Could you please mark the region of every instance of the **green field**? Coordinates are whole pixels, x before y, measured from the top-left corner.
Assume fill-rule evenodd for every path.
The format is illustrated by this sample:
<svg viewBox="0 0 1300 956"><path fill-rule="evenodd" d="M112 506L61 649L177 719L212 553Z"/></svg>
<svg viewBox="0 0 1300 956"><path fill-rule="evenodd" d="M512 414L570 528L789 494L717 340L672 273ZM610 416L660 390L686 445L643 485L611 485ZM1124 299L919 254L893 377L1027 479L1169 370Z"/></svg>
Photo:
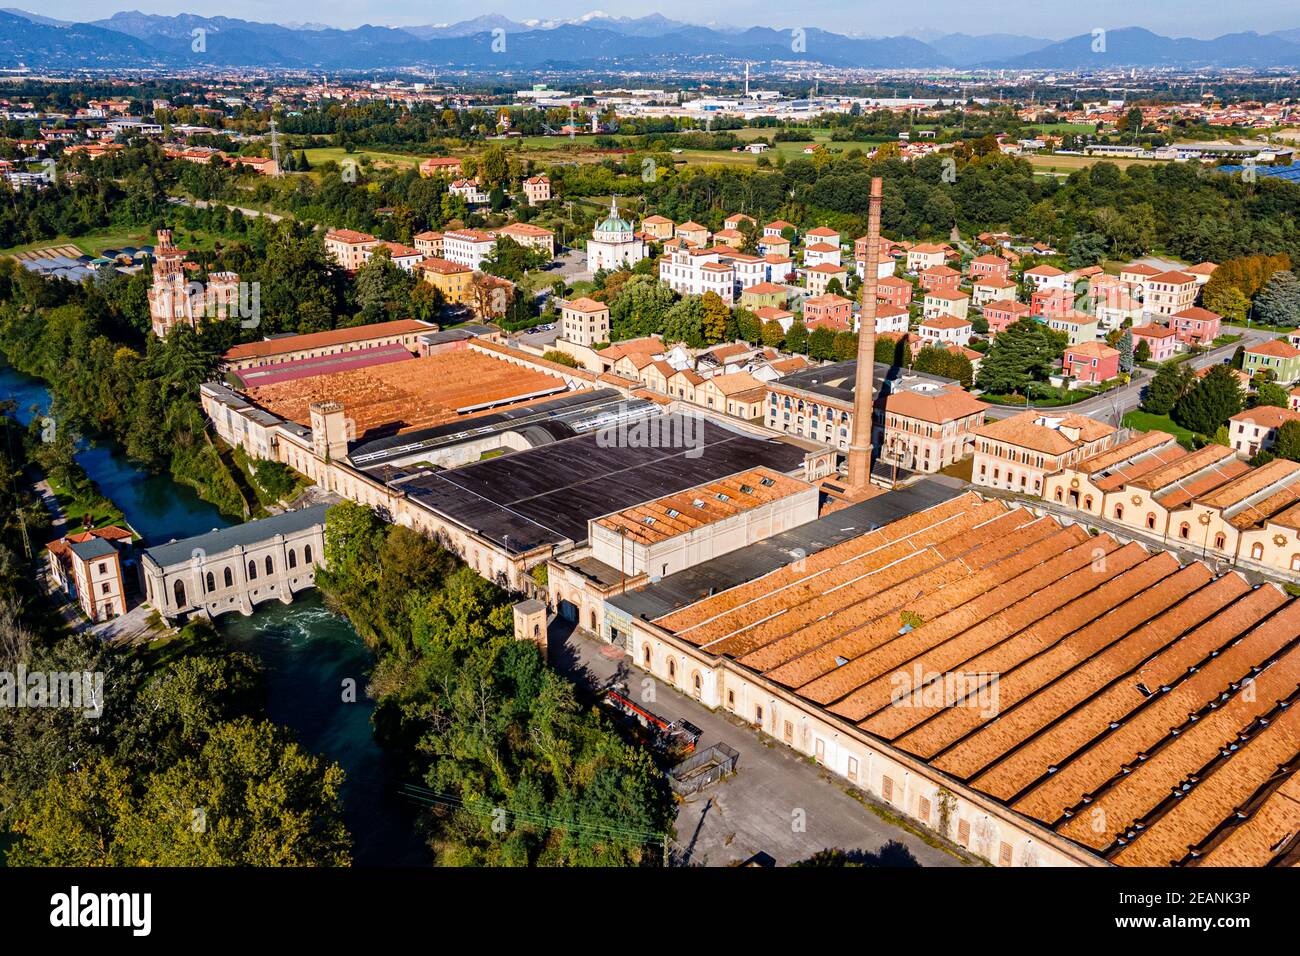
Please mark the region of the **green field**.
<svg viewBox="0 0 1300 956"><path fill-rule="evenodd" d="M98 255L103 249L153 244L154 238L148 230L136 228L132 229L118 227L90 233L74 238L62 235L49 239L32 242L0 250L0 255L9 255L57 246L74 245L84 253L93 256Z"/></svg>
<svg viewBox="0 0 1300 956"><path fill-rule="evenodd" d="M330 162L340 163L348 158L360 165L365 157L377 164L400 165L417 165L427 156L421 155L416 156L371 150L355 150L351 154L341 147L312 147L304 151L310 164L314 167L321 163Z"/></svg>
<svg viewBox="0 0 1300 956"><path fill-rule="evenodd" d="M1192 432L1176 423L1167 415L1158 415L1139 410L1127 412L1122 421L1123 425L1136 431L1147 432L1155 430L1166 432L1172 435L1181 443L1191 442L1193 436Z"/></svg>

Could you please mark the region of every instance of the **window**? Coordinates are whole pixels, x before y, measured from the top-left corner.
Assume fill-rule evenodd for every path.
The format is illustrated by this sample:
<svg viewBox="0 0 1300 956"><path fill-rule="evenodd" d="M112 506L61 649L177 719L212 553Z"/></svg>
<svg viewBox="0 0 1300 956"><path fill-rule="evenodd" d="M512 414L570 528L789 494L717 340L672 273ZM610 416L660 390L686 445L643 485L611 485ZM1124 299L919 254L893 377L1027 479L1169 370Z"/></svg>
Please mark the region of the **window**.
<svg viewBox="0 0 1300 956"><path fill-rule="evenodd" d="M1264 555L1264 546L1260 543L1255 543L1251 549L1251 558L1254 560L1261 560Z"/></svg>
<svg viewBox="0 0 1300 956"><path fill-rule="evenodd" d="M102 582L101 585L101 593L106 594L110 593L110 586L108 582Z"/></svg>
<svg viewBox="0 0 1300 956"><path fill-rule="evenodd" d="M106 574L108 570L107 564L104 562L100 562L98 565L98 572L101 574Z"/></svg>
<svg viewBox="0 0 1300 956"><path fill-rule="evenodd" d="M670 656L667 662L667 669L668 677L671 682L675 683L676 679L676 666L675 659Z"/></svg>
<svg viewBox="0 0 1300 956"><path fill-rule="evenodd" d="M849 780L857 782L858 777L858 762L857 758L850 756L847 761L847 774Z"/></svg>
<svg viewBox="0 0 1300 956"><path fill-rule="evenodd" d="M1226 545L1226 536L1221 532L1215 535L1214 542L1214 547L1219 550L1223 550Z"/></svg>
<svg viewBox="0 0 1300 956"><path fill-rule="evenodd" d="M785 720L783 726L783 738L786 743L791 744L793 743L793 722L789 720Z"/></svg>
<svg viewBox="0 0 1300 956"><path fill-rule="evenodd" d="M893 802L893 779L885 775L882 779L881 794L883 799L888 802Z"/></svg>
<svg viewBox="0 0 1300 956"><path fill-rule="evenodd" d="M1154 513L1149 513L1146 517L1146 528L1154 530L1156 526L1156 517Z"/></svg>
<svg viewBox="0 0 1300 956"><path fill-rule="evenodd" d="M999 866L1012 866L1013 852L1011 845L1005 842L1000 843Z"/></svg>
<svg viewBox="0 0 1300 956"><path fill-rule="evenodd" d="M755 704L755 722L761 725L763 720L763 710L762 706Z"/></svg>
<svg viewBox="0 0 1300 956"><path fill-rule="evenodd" d="M815 758L818 763L824 763L825 759L825 742L820 738L815 739Z"/></svg>
<svg viewBox="0 0 1300 956"><path fill-rule="evenodd" d="M226 567L223 572L224 586L229 587L233 586L233 574L230 567Z"/></svg>
<svg viewBox="0 0 1300 956"><path fill-rule="evenodd" d="M312 563L312 549L310 544L306 544L304 547L304 562L309 565Z"/></svg>
<svg viewBox="0 0 1300 956"><path fill-rule="evenodd" d="M251 559L248 563L248 580L256 580L257 576L257 569L256 562Z"/></svg>
<svg viewBox="0 0 1300 956"><path fill-rule="evenodd" d="M213 573L208 571L205 579L207 592L211 592L215 590L215 579Z"/></svg>
<svg viewBox="0 0 1300 956"><path fill-rule="evenodd" d="M643 648L643 658L644 664L647 669L651 668L652 654L650 645L646 644Z"/></svg>
<svg viewBox="0 0 1300 956"><path fill-rule="evenodd" d="M957 840L960 845L964 847L969 847L970 835L970 825L968 821L961 819L958 823Z"/></svg>
<svg viewBox="0 0 1300 956"><path fill-rule="evenodd" d="M727 704L728 708L734 710L735 704L735 695L733 690L728 690L727 695Z"/></svg>
<svg viewBox="0 0 1300 956"><path fill-rule="evenodd" d="M930 802L926 797L918 797L918 818L924 823L928 824L930 821L930 811L931 807Z"/></svg>
<svg viewBox="0 0 1300 956"><path fill-rule="evenodd" d="M1187 522L1180 523L1179 536L1182 539L1188 539L1190 536L1190 526Z"/></svg>
<svg viewBox="0 0 1300 956"><path fill-rule="evenodd" d="M175 601L177 607L184 607L186 604L186 594L184 584L181 580L175 580L173 589Z"/></svg>
<svg viewBox="0 0 1300 956"><path fill-rule="evenodd" d="M291 569L296 568L297 564L296 552L294 549L290 549L288 553L288 567Z"/></svg>
<svg viewBox="0 0 1300 956"><path fill-rule="evenodd" d="M265 559L265 570L268 576L274 574L274 568L272 556L268 555Z"/></svg>

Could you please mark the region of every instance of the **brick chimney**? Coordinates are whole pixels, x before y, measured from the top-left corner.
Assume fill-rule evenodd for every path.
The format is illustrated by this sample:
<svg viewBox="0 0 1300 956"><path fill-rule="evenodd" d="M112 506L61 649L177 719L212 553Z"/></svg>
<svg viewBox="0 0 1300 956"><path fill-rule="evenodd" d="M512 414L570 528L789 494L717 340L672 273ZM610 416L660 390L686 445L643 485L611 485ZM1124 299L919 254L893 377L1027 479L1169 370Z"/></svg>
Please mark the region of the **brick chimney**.
<svg viewBox="0 0 1300 956"><path fill-rule="evenodd" d="M874 362L876 334L878 268L880 252L880 224L882 179L874 176L871 182L866 256L862 286L855 385L853 431L848 456L848 485L850 490L860 492L869 489L873 457L872 432L874 413Z"/></svg>

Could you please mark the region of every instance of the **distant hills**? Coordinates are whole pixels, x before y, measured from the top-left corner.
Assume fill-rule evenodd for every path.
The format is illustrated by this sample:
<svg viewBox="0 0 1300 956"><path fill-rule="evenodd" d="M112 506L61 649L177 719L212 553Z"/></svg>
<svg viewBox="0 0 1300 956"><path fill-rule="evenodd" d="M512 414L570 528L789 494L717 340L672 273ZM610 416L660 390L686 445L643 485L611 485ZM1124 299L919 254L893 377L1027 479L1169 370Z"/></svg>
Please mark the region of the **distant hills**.
<svg viewBox="0 0 1300 956"><path fill-rule="evenodd" d="M1235 33L1208 40L1165 37L1137 27L1110 30L1101 46L1090 33L1059 41L1011 34L974 35L929 31L916 36L858 37L808 27L797 44L788 30L691 25L654 14L638 18L616 17L597 11L576 19L517 22L494 13L455 23L398 28L368 25L346 30L315 24L274 24L190 14L162 16L130 11L88 23L69 23L11 8L0 11L0 67L41 69L254 67L335 70L374 70L418 65L491 70L584 67L615 70L679 67L724 58L767 62L823 64L835 67L894 68L964 67L1066 70L1135 66L1226 67L1300 67L1300 28L1267 34Z"/></svg>

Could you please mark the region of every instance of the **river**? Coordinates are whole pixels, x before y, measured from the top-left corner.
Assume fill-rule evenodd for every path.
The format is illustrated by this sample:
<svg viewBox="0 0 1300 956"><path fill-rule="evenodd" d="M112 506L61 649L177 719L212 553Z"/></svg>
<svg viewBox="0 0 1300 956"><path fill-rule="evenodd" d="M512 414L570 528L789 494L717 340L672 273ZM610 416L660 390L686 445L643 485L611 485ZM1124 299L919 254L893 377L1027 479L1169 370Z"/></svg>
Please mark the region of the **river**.
<svg viewBox="0 0 1300 956"><path fill-rule="evenodd" d="M263 666L268 718L293 730L304 748L339 764L347 775L342 791L345 819L354 841L353 860L358 865L416 865L430 862L429 852L413 832L414 808L396 797L386 758L374 740L370 720L374 704L363 693L373 658L349 622L327 611L316 591L299 596L293 605L263 604L250 618L228 613L214 621L226 642L255 656ZM76 458L104 495L114 501L147 545L205 532L232 524L215 507L166 475L152 475L131 463L119 448L85 441ZM0 399L16 400L18 418L25 424L48 411L51 399L44 383L0 363ZM357 703L343 702L344 680L355 681Z"/></svg>

